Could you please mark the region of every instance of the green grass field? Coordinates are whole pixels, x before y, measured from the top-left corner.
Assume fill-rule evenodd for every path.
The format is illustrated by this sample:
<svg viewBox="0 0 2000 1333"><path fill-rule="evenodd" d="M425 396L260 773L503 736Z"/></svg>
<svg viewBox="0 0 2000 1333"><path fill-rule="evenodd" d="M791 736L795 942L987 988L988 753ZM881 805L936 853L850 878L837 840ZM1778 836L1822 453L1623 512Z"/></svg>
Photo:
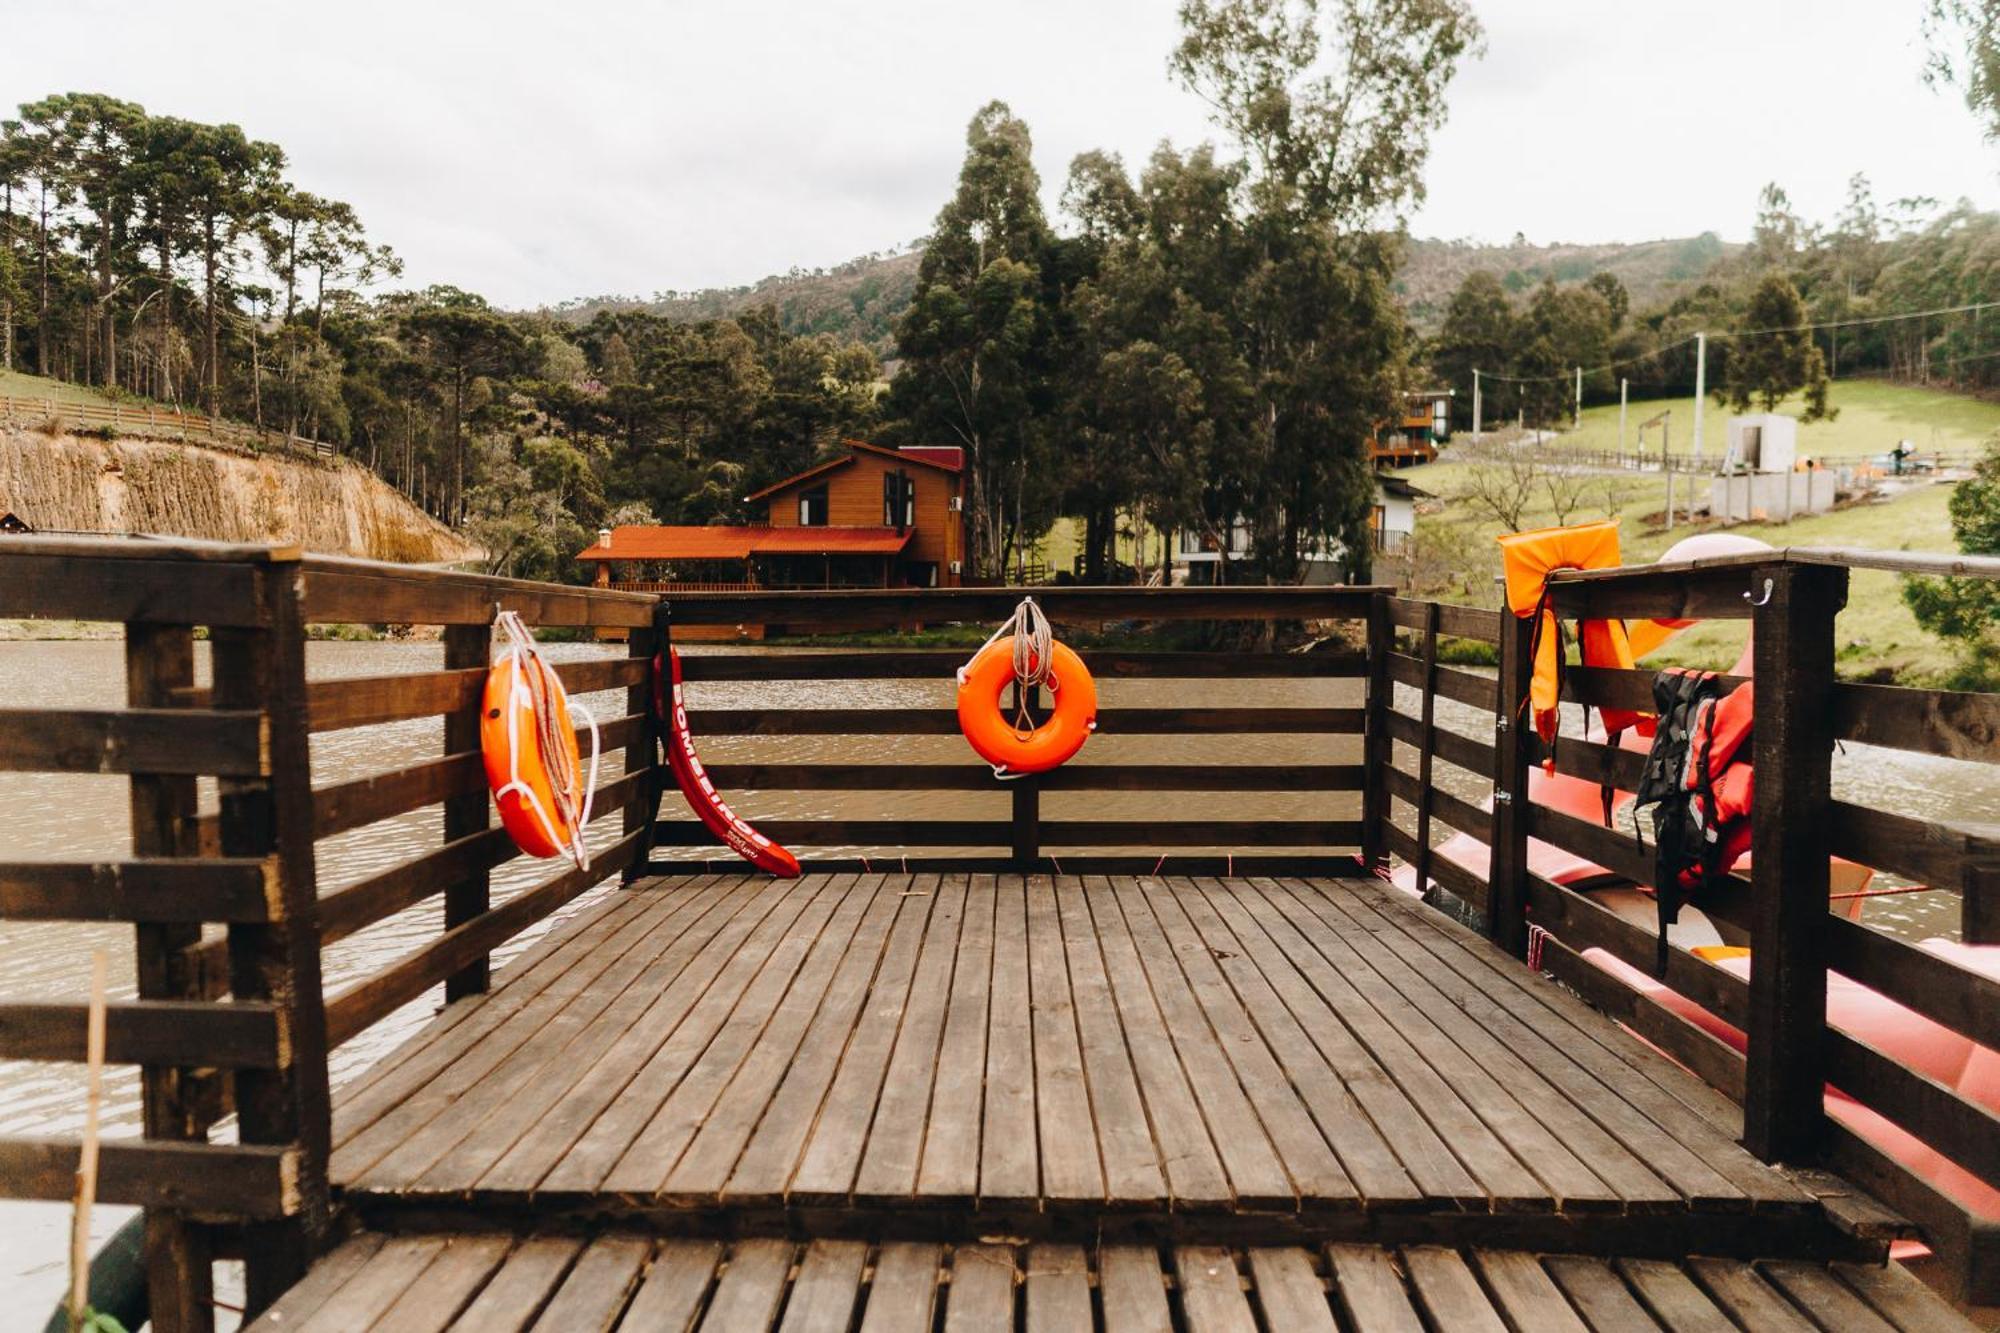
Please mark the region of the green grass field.
<svg viewBox="0 0 2000 1333"><path fill-rule="evenodd" d="M1838 413L1835 419L1800 426L1798 444L1801 456L1883 454L1901 440L1910 440L1920 452L1976 449L2000 432L2000 403L1921 388L1859 380L1834 383L1829 400ZM1624 448L1636 448L1638 424L1665 410L1671 411L1669 444L1675 453L1692 453L1694 401L1692 397L1630 403ZM1560 433L1557 443L1596 450L1619 449L1619 409L1616 403L1584 409L1579 429ZM1720 457L1727 447L1727 420L1734 413L1711 398L1705 407L1705 457ZM1780 406L1779 411L1796 414L1801 406L1796 398ZM1658 449L1659 429L1647 432L1647 448Z"/></svg>
<svg viewBox="0 0 2000 1333"><path fill-rule="evenodd" d="M0 395L40 399L51 399L61 402L103 404L111 402L112 398L100 389L37 376L18 371L0 371ZM129 395L120 401L135 401Z"/></svg>
<svg viewBox="0 0 2000 1333"><path fill-rule="evenodd" d="M1884 453L1899 440L1911 439L1919 450L1973 451L2000 435L2000 404L1923 389L1866 382L1835 384L1836 420L1800 426L1800 454L1869 455ZM1935 682L1950 673L1958 660L1953 649L1919 628L1901 598L1899 576L1879 571L1855 571L1839 626L1841 667L1850 677L1889 673L1905 683ZM1746 524L1729 529L1779 546L1800 545L1950 552L1955 548L1948 517L1949 484L1926 484L1895 496L1790 522ZM1485 604L1499 560L1490 540L1502 530L1497 522L1471 513L1462 497L1467 468L1451 461L1449 449L1440 462L1403 474L1445 501L1441 512L1419 518L1419 534L1462 554L1463 574L1450 596ZM1668 534L1658 520L1664 508L1665 479L1656 475L1606 476L1603 495L1570 519L1574 522L1607 516L1619 519L1622 551L1627 561L1651 561L1691 528ZM1661 654L1665 660L1727 666L1742 641L1742 628L1708 624L1686 632ZM1560 434L1557 444L1594 449L1617 448L1618 408L1587 409L1581 430ZM1631 405L1631 425L1667 406L1673 407L1675 453L1692 450L1692 399ZM1728 411L1711 402L1706 413L1707 456L1718 456L1725 446ZM1546 507L1529 521L1553 522Z"/></svg>

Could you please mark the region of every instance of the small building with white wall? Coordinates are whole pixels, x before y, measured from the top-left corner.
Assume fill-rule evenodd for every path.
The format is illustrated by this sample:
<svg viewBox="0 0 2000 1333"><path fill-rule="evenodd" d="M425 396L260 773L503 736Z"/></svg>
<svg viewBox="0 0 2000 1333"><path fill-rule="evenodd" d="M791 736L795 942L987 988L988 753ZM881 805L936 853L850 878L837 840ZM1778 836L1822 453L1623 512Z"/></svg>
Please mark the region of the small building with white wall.
<svg viewBox="0 0 2000 1333"><path fill-rule="evenodd" d="M1712 517L1726 522L1785 521L1798 515L1822 512L1833 507L1838 480L1832 471L1798 463L1796 419L1782 414L1768 413L1735 416L1728 419L1728 446L1720 473L1710 483L1709 510Z"/></svg>

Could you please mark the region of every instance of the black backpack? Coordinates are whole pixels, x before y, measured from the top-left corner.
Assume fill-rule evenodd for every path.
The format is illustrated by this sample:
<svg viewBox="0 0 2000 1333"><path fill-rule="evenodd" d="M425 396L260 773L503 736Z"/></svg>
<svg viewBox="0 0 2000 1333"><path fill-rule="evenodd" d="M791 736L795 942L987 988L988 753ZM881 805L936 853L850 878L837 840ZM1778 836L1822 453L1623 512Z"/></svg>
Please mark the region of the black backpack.
<svg viewBox="0 0 2000 1333"><path fill-rule="evenodd" d="M1696 779L1692 789L1686 783L1698 709L1704 701L1715 702L1722 694L1716 673L1667 670L1657 672L1652 686L1658 722L1633 805L1636 834L1638 809L1651 805L1655 840L1654 888L1659 916L1655 976L1665 977L1668 953L1668 928L1678 920L1680 908L1708 886L1716 871L1716 804L1705 746L1691 756Z"/></svg>

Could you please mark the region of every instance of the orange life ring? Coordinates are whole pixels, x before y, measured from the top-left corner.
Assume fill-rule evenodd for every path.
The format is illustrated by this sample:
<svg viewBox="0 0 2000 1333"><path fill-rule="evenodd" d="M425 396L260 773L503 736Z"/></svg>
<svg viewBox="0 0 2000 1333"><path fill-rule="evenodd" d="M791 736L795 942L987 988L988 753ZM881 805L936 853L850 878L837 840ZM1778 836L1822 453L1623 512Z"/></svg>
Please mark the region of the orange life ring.
<svg viewBox="0 0 2000 1333"><path fill-rule="evenodd" d="M1001 694L1014 680L1012 635L989 644L963 672L957 696L957 712L961 730L975 751L998 770L1019 774L1042 772L1057 767L1075 755L1097 726L1097 697L1093 679L1078 655L1064 644L1053 641L1051 656L1053 707L1050 717L1024 735L1017 733L1014 723L1001 713Z"/></svg>
<svg viewBox="0 0 2000 1333"><path fill-rule="evenodd" d="M535 652L509 651L489 670L483 694L480 731L484 767L504 829L525 854L543 859L568 854L582 862L580 828L589 821L591 787L595 780L596 756L585 778L567 695L559 678ZM565 767L583 789L560 790L551 769ZM551 738L561 749L559 754L547 755L543 749ZM538 713L537 696L550 724Z"/></svg>

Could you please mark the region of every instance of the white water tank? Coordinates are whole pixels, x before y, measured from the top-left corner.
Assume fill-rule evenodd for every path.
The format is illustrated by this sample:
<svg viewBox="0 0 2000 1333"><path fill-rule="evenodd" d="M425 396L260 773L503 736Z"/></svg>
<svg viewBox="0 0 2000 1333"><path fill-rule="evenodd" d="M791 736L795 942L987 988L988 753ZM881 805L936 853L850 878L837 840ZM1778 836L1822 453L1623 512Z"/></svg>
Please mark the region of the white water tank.
<svg viewBox="0 0 2000 1333"><path fill-rule="evenodd" d="M1730 417L1728 421L1728 443L1727 464L1730 469L1767 473L1792 471L1796 460L1797 421L1782 414L1768 413Z"/></svg>

